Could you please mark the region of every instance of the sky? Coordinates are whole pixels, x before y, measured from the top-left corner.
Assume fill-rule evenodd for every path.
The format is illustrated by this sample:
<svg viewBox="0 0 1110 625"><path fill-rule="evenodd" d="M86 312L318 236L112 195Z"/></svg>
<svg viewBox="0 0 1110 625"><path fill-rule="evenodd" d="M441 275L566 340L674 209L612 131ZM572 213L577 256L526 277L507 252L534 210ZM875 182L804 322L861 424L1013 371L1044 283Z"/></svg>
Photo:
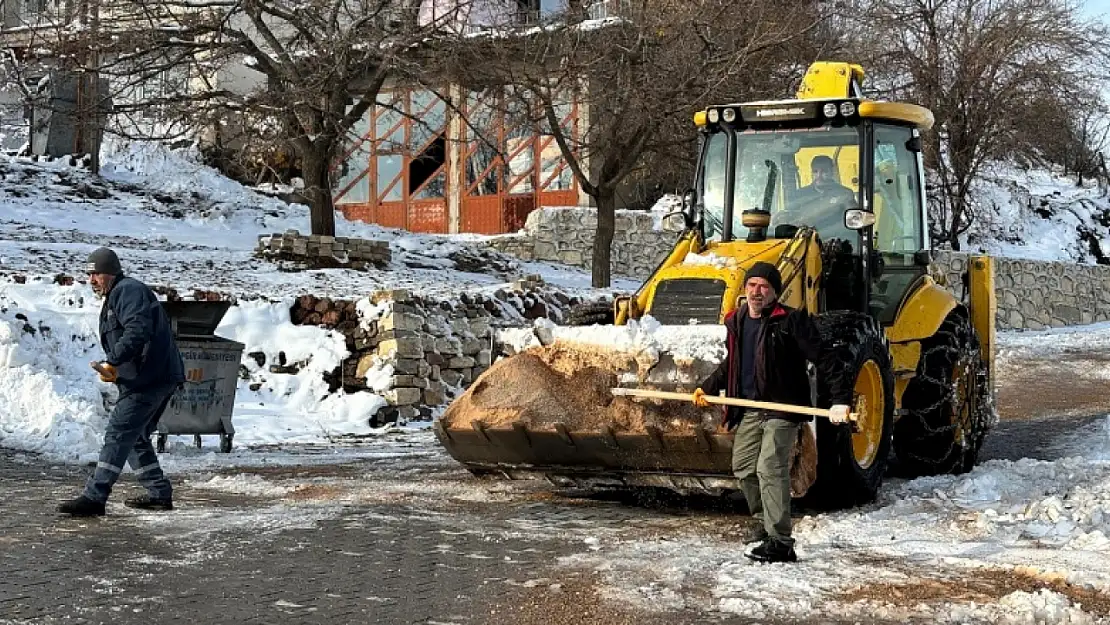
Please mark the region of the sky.
<svg viewBox="0 0 1110 625"><path fill-rule="evenodd" d="M1100 17L1106 21L1110 21L1110 0L1085 0L1081 5L1083 12L1092 17Z"/></svg>

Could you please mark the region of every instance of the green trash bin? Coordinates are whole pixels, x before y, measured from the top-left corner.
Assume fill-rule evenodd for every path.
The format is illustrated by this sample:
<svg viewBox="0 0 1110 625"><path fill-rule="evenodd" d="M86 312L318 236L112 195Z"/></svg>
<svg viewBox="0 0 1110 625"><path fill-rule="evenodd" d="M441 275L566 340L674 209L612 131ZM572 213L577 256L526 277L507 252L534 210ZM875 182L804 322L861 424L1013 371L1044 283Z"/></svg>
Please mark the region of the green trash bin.
<svg viewBox="0 0 1110 625"><path fill-rule="evenodd" d="M157 426L157 451L164 452L168 435L184 435L193 434L196 446L201 447L201 435L218 435L220 439L220 450L225 453L231 451L234 433L232 417L242 355L245 346L241 343L214 335L215 330L230 306L230 302L216 301L167 301L162 304L170 320L177 345L184 361L185 383L172 397Z"/></svg>

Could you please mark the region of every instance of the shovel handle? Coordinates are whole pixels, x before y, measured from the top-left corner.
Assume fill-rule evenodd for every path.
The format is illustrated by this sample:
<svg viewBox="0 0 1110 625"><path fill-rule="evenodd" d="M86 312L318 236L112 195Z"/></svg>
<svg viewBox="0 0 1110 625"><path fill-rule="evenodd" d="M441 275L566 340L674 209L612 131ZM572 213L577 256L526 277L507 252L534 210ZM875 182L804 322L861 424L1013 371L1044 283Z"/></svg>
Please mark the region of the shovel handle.
<svg viewBox="0 0 1110 625"><path fill-rule="evenodd" d="M831 410L806 406L723 397L704 395L704 399L711 404L715 404L759 409L829 418ZM683 401L692 401L692 394L641 389L621 388L612 388L611 393L616 396L624 396ZM853 412L848 415L849 422L855 423L858 419L858 414Z"/></svg>

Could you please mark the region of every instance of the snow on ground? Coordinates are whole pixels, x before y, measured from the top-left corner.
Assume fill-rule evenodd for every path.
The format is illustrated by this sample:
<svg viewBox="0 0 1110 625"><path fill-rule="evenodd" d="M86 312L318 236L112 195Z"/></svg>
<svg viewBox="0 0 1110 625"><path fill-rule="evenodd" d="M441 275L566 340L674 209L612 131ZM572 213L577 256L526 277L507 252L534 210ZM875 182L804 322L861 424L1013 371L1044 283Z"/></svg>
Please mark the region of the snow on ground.
<svg viewBox="0 0 1110 625"><path fill-rule="evenodd" d="M228 493L258 496L284 496L296 489L291 486L277 484L258 475L240 474L233 476L215 476L203 481L193 481L189 484L194 488L205 490L214 490Z"/></svg>
<svg viewBox="0 0 1110 625"><path fill-rule="evenodd" d="M108 144L103 153L101 179L61 161L37 162L0 154L0 273L57 274L79 275L86 254L102 244L118 250L126 270L149 283L171 286L184 293L196 289L220 291L239 296L294 296L302 293L355 299L381 288L408 288L419 295L454 294L460 290L491 291L520 276L534 274L569 293L596 296L587 273L550 264L524 262L483 247L479 235L425 235L344 220L337 214L338 235L389 241L394 257L389 268L366 271L335 269L294 272L275 271L276 265L251 256L259 235L294 230L309 233L308 209L257 193L196 162L196 155L151 144ZM458 261L470 266L485 265L490 269L481 273L457 270ZM612 290L633 290L638 283L618 279Z"/></svg>
<svg viewBox="0 0 1110 625"><path fill-rule="evenodd" d="M876 504L851 511L806 516L795 524L799 563L791 565L759 565L742 557L739 542L694 535L628 540L605 538L592 540L590 549L562 560L566 566L592 568L603 574L606 594L649 610L700 607L756 619L792 620L824 617L902 622L969 623L1096 623L1098 612L1087 612L1073 596L1110 596L1110 419L1100 421L1075 438L1074 455L1052 462L1028 460L987 462L965 475L888 482ZM984 589L976 583L993 578L1037 581L1049 586L1032 593L1004 583ZM704 600L688 589L707 579L712 599ZM915 593L931 587L947 589L947 594L917 599Z"/></svg>
<svg viewBox="0 0 1110 625"><path fill-rule="evenodd" d="M1095 186L1077 187L1072 179L1056 176L1044 170L1027 171L1006 165L994 165L986 168L984 178L974 184L972 194L977 218L968 233L961 236L962 249L984 251L995 255L1029 259L1092 263L1098 260L1091 248L1092 238L1102 257L1110 256L1110 208L1110 198Z"/></svg>
<svg viewBox="0 0 1110 625"><path fill-rule="evenodd" d="M101 357L97 336L99 302L88 287L58 287L54 285L16 285L0 283L0 386L0 445L77 459L94 460L106 420L104 397L111 387L100 382L87 363Z"/></svg>
<svg viewBox="0 0 1110 625"><path fill-rule="evenodd" d="M130 147L106 152L104 183L58 163L38 164L0 157L0 273L77 273L87 252L103 243L118 248L137 277L178 287L223 290L244 296L216 332L272 357L280 350L308 362L298 375L266 374L244 357L250 379L240 381L234 415L237 449L228 455L193 449L180 437L162 457L169 471L201 472L247 466L343 462L370 458L409 463L444 461L426 427L370 430L364 418L382 399L370 393L324 397L318 376L345 355L342 340L323 329L292 326L288 318L288 298L302 292L360 297L375 289L405 287L427 294L496 287L518 273L540 273L547 281L572 290L589 284L586 273L498 258L508 270L474 274L454 269L453 255L473 252L474 236L423 236L342 221L341 234L389 239L396 260L387 271L357 272L339 270L284 273L250 255L258 234L308 228L304 209L255 194L165 150ZM1081 604L1082 592L1110 596L1110 421L1104 420L1068 438L1069 453L1059 461L990 461L966 474L887 483L877 504L854 510L806 517L796 527L801 562L793 566L753 564L740 555L738 543L694 534L629 539L579 526L584 551L561 561L567 566L593 568L603 573L605 595L652 609L698 606L758 619L849 618L955 623L1086 623L1096 619ZM95 459L113 390L94 376L87 363L101 355L95 336L99 302L86 285L61 286L33 279L24 285L0 280L0 444L71 462ZM697 341L646 320L618 331L546 329L562 338L644 351L685 350L690 356L719 358L719 329L708 327ZM1063 350L1110 347L1110 325L998 336L1001 358L1048 357ZM1033 221L1021 204L994 224L1019 239L1049 243L1014 243L1013 254L1055 256L1047 244L1075 254L1064 233L1077 227L1065 218ZM297 484L275 483L256 477L203 475L190 482L194 488L284 498L296 493ZM1005 587L996 595L959 592L994 574L1049 583L1050 591ZM434 495L476 502L505 498L469 481L437 484ZM275 529L312 524L319 514L297 517L288 503L259 512ZM938 584L951 591L932 600L915 600L912 589L926 583ZM542 323L520 335L523 341L545 329ZM417 482L395 486L401 491L428 488ZM190 519L178 515L165 522L190 525ZM688 588L706 584L709 593L691 593Z"/></svg>
<svg viewBox="0 0 1110 625"><path fill-rule="evenodd" d="M0 445L44 453L63 460L84 462L96 459L108 410L107 404L115 399L114 385L102 383L87 363L103 357L97 336L100 301L87 285L60 286L49 283L18 284L0 281L0 365L6 374L0 378ZM243 364L250 376L239 380L233 419L237 444L248 446L332 442L353 436L384 436L391 428L370 428L369 419L386 401L374 393L330 394L321 373L332 370L347 353L341 334L313 326L294 326L289 319L289 304L245 300L230 309L215 334L244 344ZM284 352L290 361L307 363L295 374L271 374L248 355L253 352L265 353L268 362L276 362L278 352Z"/></svg>
<svg viewBox="0 0 1110 625"><path fill-rule="evenodd" d="M589 326L558 326L546 319L536 319L530 328L510 328L499 331L497 339L516 352L555 340L570 343L581 343L605 348L638 356L637 360L645 359L654 364L663 352L672 355L676 361L686 359L720 363L725 353L725 327L720 325L695 325L683 326L663 325L648 315L639 320L630 320L628 324L619 327L595 325Z"/></svg>
<svg viewBox="0 0 1110 625"><path fill-rule="evenodd" d="M313 326L298 326L291 323L288 302L243 301L230 310L216 330L216 335L244 344L242 363L249 377L237 392L234 420L260 420L266 425L247 428L243 442L248 444L312 442L350 435L372 435L376 430L368 425L368 418L388 403L381 396L367 392L350 394L340 391L331 395L323 375L335 369L349 353L340 332ZM284 353L288 362L306 362L296 375L272 374L249 355L258 352L265 354L267 363L278 362L278 353ZM262 384L257 390L251 390L252 383ZM280 406L280 412L275 413L274 406Z"/></svg>
<svg viewBox="0 0 1110 625"><path fill-rule="evenodd" d="M1067 327L1038 331L999 333L998 338L998 348L1002 357L1014 353L1019 353L1025 357L1050 357L1055 354L1070 351L1082 351L1089 352L1106 349L1110 351L1110 321L1082 326Z"/></svg>

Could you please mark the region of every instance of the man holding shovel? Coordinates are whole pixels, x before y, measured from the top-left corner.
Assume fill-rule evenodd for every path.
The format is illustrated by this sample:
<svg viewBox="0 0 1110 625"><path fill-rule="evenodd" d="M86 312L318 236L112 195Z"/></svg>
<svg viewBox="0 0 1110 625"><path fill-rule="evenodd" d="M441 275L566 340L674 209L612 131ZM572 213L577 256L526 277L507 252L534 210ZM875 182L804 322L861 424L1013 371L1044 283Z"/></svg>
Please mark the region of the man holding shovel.
<svg viewBox="0 0 1110 625"><path fill-rule="evenodd" d="M105 514L105 504L125 462L129 464L149 494L125 500L125 506L152 510L169 510L173 509L171 484L162 471L150 438L173 393L184 381L183 361L175 342L169 320L155 294L142 282L124 275L117 255L109 248L99 248L90 255L87 262L87 272L94 291L105 300L100 316L99 332L105 360L89 363L104 382L116 383L120 396L110 416L98 462L81 495L58 506L58 512L75 516L101 516Z"/></svg>
<svg viewBox="0 0 1110 625"><path fill-rule="evenodd" d="M852 387L840 378L839 372L826 370L820 334L807 312L786 307L776 299L782 288L780 273L775 266L765 262L757 262L746 272L744 285L747 302L726 318L727 355L717 369L693 394L694 404L709 407L706 395L715 396L723 389L727 397L805 406L811 403L807 361L813 362L829 385L833 403L829 412L830 422L846 423L849 417ZM797 560L791 533L791 515L790 457L801 425L812 417L791 413L726 406L724 422L730 430L735 428L732 466L753 517L762 517L763 528L752 538L761 542L746 556L759 562L792 562Z"/></svg>

